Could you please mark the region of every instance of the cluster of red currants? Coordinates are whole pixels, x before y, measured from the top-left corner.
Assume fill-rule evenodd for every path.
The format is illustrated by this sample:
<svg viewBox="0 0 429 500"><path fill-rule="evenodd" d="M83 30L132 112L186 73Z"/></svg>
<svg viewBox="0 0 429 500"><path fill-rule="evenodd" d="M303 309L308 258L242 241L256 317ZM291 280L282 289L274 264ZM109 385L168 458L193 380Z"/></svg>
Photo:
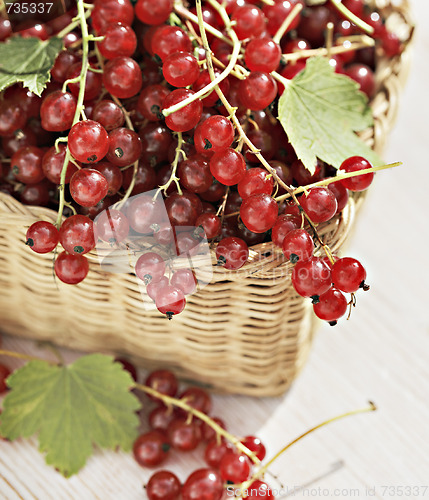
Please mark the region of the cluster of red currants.
<svg viewBox="0 0 429 500"><path fill-rule="evenodd" d="M148 419L150 430L140 435L135 442L133 449L135 459L143 467L156 467L162 465L168 458L171 449L187 453L204 446L203 459L206 466L191 473L182 485L175 474L165 469L155 472L150 478L146 486L146 492L149 500L194 500L202 498L216 500L223 498L228 485L235 485L235 489L252 476L253 461L228 440L218 434L208 422L212 422L224 429L226 424L218 417L209 418L204 421L176 406L166 405L158 398L148 395L156 405L149 414ZM145 383L147 387L154 389L163 395L175 398L208 416L212 405L210 395L204 390L197 387L189 387L178 395L178 382L173 373L167 370L160 370L150 373ZM252 454L257 464L265 458L266 450L260 439L254 436L246 436L240 441ZM249 488L247 498L274 498L272 491L265 481L255 480ZM135 371L129 362L121 360L125 367L136 377Z"/></svg>
<svg viewBox="0 0 429 500"><path fill-rule="evenodd" d="M5 90L0 103L0 125L1 147L2 162L0 189L27 204L64 208L60 197L70 197L64 212L70 216L57 226L44 221L35 222L27 231L27 244L37 253L48 253L61 244L64 250L55 259L55 274L64 283L78 284L86 277L89 267L85 254L94 249L98 240L121 243L132 233L145 234L149 231L162 241L183 226L202 227L208 240L217 244L216 257L227 269L236 270L247 262L249 246L273 240L295 264L292 279L299 294L314 297L316 315L334 322L344 309L344 292L355 292L355 276L342 259L334 263L313 256L314 243L303 223L302 210L314 224L328 220L345 207L349 190L361 190L371 175L364 175L311 190L299 198L300 206L275 199L287 193L278 180L291 187L304 186L335 175L335 170L320 161L313 176L297 158L280 123L274 118L279 94L283 91L271 74L274 70L290 79L305 67L305 56L284 66L280 55L322 46L328 21L334 24L334 38L346 39L362 31L341 15L331 3L309 7L301 0L276 0L273 5L253 1L233 0L221 2L243 47L244 78L232 73L218 84L250 140L274 170L270 173L261 167L255 153L239 138L228 111L214 90L198 98L193 97L211 82L199 28L195 20L196 7L181 5L173 19L173 0L138 0L134 7L130 0L94 0L89 20L92 31L103 39L95 41L87 61L82 60L80 29L67 30L76 10L20 34L45 39L64 31L65 50L60 52L51 71L52 80L40 98L17 84ZM149 256L142 255L135 272L144 280L151 275L153 293L147 290L161 311L169 316L183 310L186 293L192 293L196 282L191 270L172 276L178 283L165 282L164 273L154 280ZM337 70L355 79L370 98L375 91L374 48L346 51L332 57ZM216 77L227 64L233 49L225 31L225 20L210 2L204 2L202 12L214 58ZM402 46L397 36L387 31L379 13L367 10L362 0L344 0L343 5L373 27L379 48L388 58L400 53ZM121 199L151 191L159 185L164 188L169 225L155 225L157 201L142 195L125 214L113 206ZM82 64L88 62L84 91L82 120L76 121L80 93ZM276 34L297 3L306 7L294 17L287 31L277 41ZM370 166L364 159L351 158L341 167L345 172ZM0 24L0 41L12 35L4 18ZM191 246L189 233L181 243L185 250ZM337 276L346 274L351 284L345 286ZM159 300L155 291L163 285ZM327 270L330 277L319 278Z"/></svg>

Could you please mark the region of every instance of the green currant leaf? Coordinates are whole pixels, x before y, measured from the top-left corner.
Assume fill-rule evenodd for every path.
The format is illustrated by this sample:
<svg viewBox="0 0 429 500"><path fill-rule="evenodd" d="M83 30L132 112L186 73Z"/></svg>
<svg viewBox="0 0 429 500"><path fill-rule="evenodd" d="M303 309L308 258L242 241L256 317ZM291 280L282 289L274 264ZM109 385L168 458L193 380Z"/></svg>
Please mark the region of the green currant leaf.
<svg viewBox="0 0 429 500"><path fill-rule="evenodd" d="M0 91L18 82L22 82L24 86L37 95L40 96L46 85L50 80L50 71L58 54L63 48L63 40L57 37L52 37L45 41L42 41L37 38L24 38L17 36L10 39L0 44Z"/></svg>
<svg viewBox="0 0 429 500"><path fill-rule="evenodd" d="M117 447L129 450L136 437L139 421L136 412L141 406L137 398L130 392L133 382L130 376L119 363L115 363L111 357L99 354L91 354L81 358L69 366L55 366L43 361L32 361L16 371L8 378L8 384L11 390L4 400L0 428L0 434L11 440L21 437L27 438L39 431L39 450L46 453L46 462L56 468L67 477L77 473L92 453L94 445L113 449Z"/></svg>
<svg viewBox="0 0 429 500"><path fill-rule="evenodd" d="M278 112L280 121L298 157L310 172L314 173L318 158L338 169L342 162L349 157L357 155L364 157L375 166L383 163L376 153L359 138L355 133L372 125L373 121L371 109L368 104L367 97L359 89L359 85L347 76L336 74L326 58L320 57L315 57L308 60L305 69L296 75L286 86L284 91L279 100Z"/></svg>

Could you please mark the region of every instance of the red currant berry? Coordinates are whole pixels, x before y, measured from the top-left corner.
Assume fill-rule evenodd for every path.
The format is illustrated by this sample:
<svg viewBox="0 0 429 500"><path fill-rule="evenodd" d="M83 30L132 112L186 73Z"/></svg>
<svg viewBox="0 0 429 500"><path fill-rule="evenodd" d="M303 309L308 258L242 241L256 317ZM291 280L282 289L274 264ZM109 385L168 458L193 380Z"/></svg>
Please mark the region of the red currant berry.
<svg viewBox="0 0 429 500"><path fill-rule="evenodd" d="M275 495L267 483L259 480L255 480L246 490L247 494L244 498L255 499L253 500L275 499Z"/></svg>
<svg viewBox="0 0 429 500"><path fill-rule="evenodd" d="M302 207L312 222L317 223L325 222L331 219L337 211L338 204L334 194L328 189L324 187L317 187L309 189L309 191L301 196L300 201Z"/></svg>
<svg viewBox="0 0 429 500"><path fill-rule="evenodd" d="M177 132L184 132L190 130L196 126L201 117L203 105L199 99L197 99L179 110L174 112L165 118L165 122L168 128ZM176 89L169 94L163 101L162 109L164 110L177 104L195 94L193 91L186 89Z"/></svg>
<svg viewBox="0 0 429 500"><path fill-rule="evenodd" d="M257 71L269 73L276 70L280 63L282 53L281 50L280 45L269 38L254 38L247 44L245 52L245 63L250 71Z"/></svg>
<svg viewBox="0 0 429 500"><path fill-rule="evenodd" d="M45 176L42 166L43 150L34 146L29 146L20 149L11 157L11 170L16 180L25 184L36 184L43 180Z"/></svg>
<svg viewBox="0 0 429 500"><path fill-rule="evenodd" d="M221 226L221 221L219 217L214 213L203 213L196 219L195 226L197 227L201 226L203 228L206 238L210 239L214 238L220 234Z"/></svg>
<svg viewBox="0 0 429 500"><path fill-rule="evenodd" d="M266 194L255 194L243 200L240 210L240 216L242 221L249 230L256 233L263 233L272 228L277 220L278 212L278 207L276 201L270 196Z"/></svg>
<svg viewBox="0 0 429 500"><path fill-rule="evenodd" d="M123 125L125 121L125 117L123 111L117 104L112 101L106 100L101 100L95 105L92 116L93 120L99 123L109 132Z"/></svg>
<svg viewBox="0 0 429 500"><path fill-rule="evenodd" d="M264 445L259 438L258 438L254 436L246 436L245 438L241 440L242 444L255 454L257 458L261 461L265 458L266 453L266 449Z"/></svg>
<svg viewBox="0 0 429 500"><path fill-rule="evenodd" d="M129 233L129 225L128 220L122 212L117 210L108 208L109 209L103 211L97 218L96 223L96 236L102 240L108 242L113 245L114 244L125 240Z"/></svg>
<svg viewBox="0 0 429 500"><path fill-rule="evenodd" d="M212 406L212 401L210 395L204 390L197 387L190 387L184 391L180 394L179 398L185 401L188 405L201 412L206 414L210 413Z"/></svg>
<svg viewBox="0 0 429 500"><path fill-rule="evenodd" d="M280 247L282 246L285 236L290 232L297 229L301 226L301 217L288 214L278 216L277 220L272 229L272 239L273 243Z"/></svg>
<svg viewBox="0 0 429 500"><path fill-rule="evenodd" d="M365 174L345 179L339 181L343 186L351 191L362 191L368 188L372 182L374 177L374 173ZM340 166L339 173L344 172L348 173L370 168L372 168L372 164L364 158L359 156L354 156L345 160Z"/></svg>
<svg viewBox="0 0 429 500"><path fill-rule="evenodd" d="M86 76L85 85L85 89L84 98L85 102L87 102L96 99L100 94L102 86L102 78L100 74L92 71L88 71ZM67 79L72 79L77 78L80 76L82 68L82 62L77 62L71 66L68 70L67 75ZM80 85L79 81L75 83L69 83L68 86L72 94L77 98L79 94Z"/></svg>
<svg viewBox="0 0 429 500"><path fill-rule="evenodd" d="M276 81L274 79L269 73L264 72L254 71L249 74L245 79L240 82L239 93L240 100L243 106L252 110L261 110L269 106L277 95L278 90Z"/></svg>
<svg viewBox="0 0 429 500"><path fill-rule="evenodd" d="M157 291L155 303L157 308L161 313L166 315L168 319L172 319L172 316L178 314L184 310L186 304L186 300L182 290L171 285L166 285Z"/></svg>
<svg viewBox="0 0 429 500"><path fill-rule="evenodd" d="M162 25L157 28L152 37L151 46L152 52L160 58L164 62L168 56L176 52L181 51L191 53L193 49L191 41L188 35L184 30L177 26Z"/></svg>
<svg viewBox="0 0 429 500"><path fill-rule="evenodd" d="M164 118L161 112L161 108L164 100L170 92L167 88L158 84L150 85L143 89L139 96L137 103L137 110L143 117L150 121L158 121Z"/></svg>
<svg viewBox="0 0 429 500"><path fill-rule="evenodd" d="M211 467L218 469L221 461L226 454L231 450L227 443L223 442L218 443L216 439L212 439L207 445L204 454L204 459L207 464Z"/></svg>
<svg viewBox="0 0 429 500"><path fill-rule="evenodd" d="M226 237L220 241L216 249L216 256L219 263L223 265L226 269L235 270L241 268L247 261L249 254L248 246L242 239L235 237Z"/></svg>
<svg viewBox="0 0 429 500"><path fill-rule="evenodd" d="M92 207L94 206L107 196L108 188L108 183L105 177L101 173L93 169L85 168L74 173L70 181L70 193L73 199L80 205L84 207Z"/></svg>
<svg viewBox="0 0 429 500"><path fill-rule="evenodd" d="M134 443L133 448L134 456L138 464L144 467L153 467L159 465L167 458L170 447L170 444L166 435L158 430L153 430L139 436Z"/></svg>
<svg viewBox="0 0 429 500"><path fill-rule="evenodd" d="M73 120L76 110L77 102L76 98L73 94L59 90L57 90L49 94L43 101L40 110L41 123L43 128L48 131L55 132L60 132L68 129L72 126Z"/></svg>
<svg viewBox="0 0 429 500"><path fill-rule="evenodd" d="M181 485L179 480L176 475L169 471L165 470L161 470L153 474L150 478L146 486L145 491L149 500L178 500L180 495Z"/></svg>
<svg viewBox="0 0 429 500"><path fill-rule="evenodd" d="M196 150L201 154L210 153L214 153L224 151L231 146L234 139L234 128L230 120L221 115L214 115L209 117L205 120L199 123L195 130L194 137L194 142Z"/></svg>
<svg viewBox="0 0 429 500"><path fill-rule="evenodd" d="M376 84L374 72L367 66L363 64L359 63L354 63L346 68L344 72L347 76L356 81L359 85L361 91L366 94L368 98L372 98L375 92L376 88Z"/></svg>
<svg viewBox="0 0 429 500"><path fill-rule="evenodd" d="M94 4L94 8L91 13L92 26L98 34L110 24L119 22L129 26L131 26L134 18L134 9L132 3L128 0L96 0Z"/></svg>
<svg viewBox="0 0 429 500"><path fill-rule="evenodd" d="M150 373L145 382L146 385L165 395L175 397L177 393L178 387L178 381L175 375L171 371L167 370L157 370ZM150 398L156 401L159 401L156 397L149 395Z"/></svg>
<svg viewBox="0 0 429 500"><path fill-rule="evenodd" d="M135 52L137 45L137 38L135 32L130 26L120 23L113 23L108 25L105 29L101 31L101 35L105 37L103 40L97 43L100 53L107 59L111 59L122 56L131 57Z"/></svg>
<svg viewBox="0 0 429 500"><path fill-rule="evenodd" d="M331 322L336 321L346 313L348 304L346 298L340 290L332 287L320 296L318 302L313 305L314 312L318 318Z"/></svg>
<svg viewBox="0 0 429 500"><path fill-rule="evenodd" d="M292 283L297 293L302 296L307 297L311 297L315 295L319 296L325 292L330 288L332 282L331 275L331 270L323 259L317 257L313 257L308 260L302 261L298 261L292 272Z"/></svg>
<svg viewBox="0 0 429 500"><path fill-rule="evenodd" d="M171 279L171 285L181 290L185 295L189 295L195 291L197 286L197 282L194 273L189 269L183 268L175 271Z"/></svg>
<svg viewBox="0 0 429 500"><path fill-rule="evenodd" d="M251 470L251 464L249 459L246 455L242 454L235 453L234 451L230 451L223 457L220 463L220 474L224 481L230 481L234 484L238 484L244 482L249 478Z"/></svg>
<svg viewBox="0 0 429 500"><path fill-rule="evenodd" d="M314 243L309 233L303 229L294 229L286 234L283 240L282 247L285 256L293 263L310 259L313 254L314 248Z"/></svg>
<svg viewBox="0 0 429 500"><path fill-rule="evenodd" d="M57 277L63 282L67 284L77 284L84 280L88 273L89 269L89 264L85 256L79 254L73 255L63 252L58 255L54 265L54 270Z"/></svg>
<svg viewBox="0 0 429 500"><path fill-rule="evenodd" d="M238 191L242 199L245 199L255 194L264 194L271 195L274 187L274 181L273 176L264 169L263 168L255 167L246 171L242 180L237 184Z"/></svg>
<svg viewBox="0 0 429 500"><path fill-rule="evenodd" d="M68 138L68 146L72 155L75 159L84 163L94 163L99 161L107 154L109 147L109 137L105 129L98 123L92 120L85 120L77 123L70 130Z"/></svg>
<svg viewBox="0 0 429 500"><path fill-rule="evenodd" d="M221 476L215 469L198 469L191 474L187 479L182 488L182 500L202 500L202 491L204 495L204 500L220 500L223 498L224 490L224 484Z"/></svg>
<svg viewBox="0 0 429 500"><path fill-rule="evenodd" d="M196 219L202 212L202 206L201 201L197 195L190 192L184 191L183 194L174 193L167 198L165 202L165 205L170 222L174 226L194 226Z"/></svg>
<svg viewBox="0 0 429 500"><path fill-rule="evenodd" d="M359 288L365 286L364 282L366 278L366 270L358 260L349 257L345 257L337 260L332 267L332 281L335 287L344 292L349 293L356 292Z"/></svg>
<svg viewBox="0 0 429 500"><path fill-rule="evenodd" d="M295 6L300 3L305 7L303 0L281 0L275 2L274 5L264 5L263 11L267 19L267 29L271 36L274 36L276 34L283 22L292 11ZM301 19L301 12L294 19L288 29L289 31L296 29Z"/></svg>
<svg viewBox="0 0 429 500"><path fill-rule="evenodd" d="M26 243L34 252L42 254L50 252L56 248L59 240L59 233L57 228L51 223L44 221L38 221L30 226L26 234Z"/></svg>
<svg viewBox="0 0 429 500"><path fill-rule="evenodd" d="M175 87L186 87L195 83L199 76L200 72L200 68L197 59L190 53L182 51L171 53L164 61L162 70L165 80L171 85Z"/></svg>
<svg viewBox="0 0 429 500"><path fill-rule="evenodd" d="M344 185L339 181L332 183L328 185L328 189L333 193L337 201L337 209L336 213L340 213L344 209L347 204L349 196L348 191Z"/></svg>
<svg viewBox="0 0 429 500"><path fill-rule="evenodd" d="M84 215L73 215L65 220L62 224L59 233L60 243L67 252L71 254L84 254L92 250L95 246L96 242L94 234L94 228L93 221Z"/></svg>
<svg viewBox="0 0 429 500"><path fill-rule="evenodd" d="M11 373L11 372L8 367L2 364L0 364L0 394L1 394L5 393L8 389L7 382L6 384L6 379L8 378Z"/></svg>
<svg viewBox="0 0 429 500"><path fill-rule="evenodd" d="M142 144L139 135L134 131L127 128L121 127L110 132L108 142L109 140L108 151L106 157L107 160L119 167L124 167L132 164L138 160L142 151Z"/></svg>
<svg viewBox="0 0 429 500"><path fill-rule="evenodd" d="M169 424L175 418L172 406L169 408L165 406L159 406L150 412L148 419L150 425L152 429L160 430L161 431L166 432Z"/></svg>
<svg viewBox="0 0 429 500"><path fill-rule="evenodd" d="M215 179L224 185L229 186L235 185L242 180L246 172L246 166L244 158L242 154L231 148L228 148L213 155L210 161L210 170Z"/></svg>
<svg viewBox="0 0 429 500"><path fill-rule="evenodd" d="M246 4L236 9L235 10L231 18L235 23L234 30L240 40L244 40L244 39L258 36L265 30L265 16L261 9L252 5Z"/></svg>
<svg viewBox="0 0 429 500"><path fill-rule="evenodd" d="M180 163L178 167L177 173L180 179L181 185L193 193L201 193L207 191L212 184L213 179L208 162L202 155L192 155Z"/></svg>
<svg viewBox="0 0 429 500"><path fill-rule="evenodd" d="M168 426L167 432L171 445L176 449L182 451L192 451L201 443L201 426L194 420L188 423L186 419L176 418Z"/></svg>
<svg viewBox="0 0 429 500"><path fill-rule="evenodd" d="M142 280L144 281L146 285L153 281L155 282L160 280L164 276L165 270L165 263L163 258L158 254L154 252L147 252L139 257L136 263L135 268L136 275Z"/></svg>
<svg viewBox="0 0 429 500"><path fill-rule="evenodd" d="M92 169L99 171L106 179L108 183L108 189L107 196L112 196L116 194L119 190L123 184L123 175L119 167L108 162L104 161L93 165Z"/></svg>
<svg viewBox="0 0 429 500"><path fill-rule="evenodd" d="M134 59L121 56L123 57L117 57L108 61L104 68L102 79L104 85L107 91L112 95L118 98L123 99L130 98L136 95L140 90L142 86L142 73L140 67Z"/></svg>
<svg viewBox="0 0 429 500"><path fill-rule="evenodd" d="M139 20L146 24L151 25L159 25L165 22L168 18L173 9L173 0L161 0L154 3L153 0L139 0L135 6L135 13Z"/></svg>

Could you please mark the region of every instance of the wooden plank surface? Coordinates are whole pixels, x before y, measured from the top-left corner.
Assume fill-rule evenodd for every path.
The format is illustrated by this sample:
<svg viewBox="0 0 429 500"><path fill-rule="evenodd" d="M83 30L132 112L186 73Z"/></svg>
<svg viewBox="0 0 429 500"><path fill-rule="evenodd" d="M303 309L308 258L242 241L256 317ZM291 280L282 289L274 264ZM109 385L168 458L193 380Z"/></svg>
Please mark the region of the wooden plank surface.
<svg viewBox="0 0 429 500"><path fill-rule="evenodd" d="M429 247L428 226L428 123L429 110L427 94L429 37L424 20L429 18L428 0L413 0L417 20L421 20L411 75L403 96L397 125L390 138L385 155L386 162L402 160L404 167L379 174L359 221L348 252L365 262L372 287L371 291L358 297L358 305L350 321L342 321L338 327L321 326L305 369L288 394L280 398L261 399L233 396L214 396L214 413L225 419L231 431L237 434L257 434L266 444L271 456L281 445L324 419L365 404L370 399L378 403L378 412L350 418L323 429L295 446L272 467L272 472L278 475L285 487L284 495L293 498L429 498L429 348L428 289L429 269L427 251ZM45 465L35 440L19 440L13 443L0 442L0 498L7 500L136 500L145 498L142 486L151 473L140 468L128 454L98 451L78 475L67 480ZM185 456L173 453L166 465L184 480L189 472L203 465L200 454ZM2 342L5 348L47 356L31 342L5 337ZM78 354L63 351L67 359L73 359Z"/></svg>

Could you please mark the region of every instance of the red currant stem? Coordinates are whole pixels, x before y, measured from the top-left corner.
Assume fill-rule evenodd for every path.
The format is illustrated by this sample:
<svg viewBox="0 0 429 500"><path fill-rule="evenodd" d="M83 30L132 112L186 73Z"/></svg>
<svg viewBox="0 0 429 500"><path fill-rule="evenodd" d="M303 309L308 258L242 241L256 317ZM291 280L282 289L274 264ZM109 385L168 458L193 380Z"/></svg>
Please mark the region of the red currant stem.
<svg viewBox="0 0 429 500"><path fill-rule="evenodd" d="M328 22L327 25L326 31L325 42L327 53L327 57L330 58L331 56L333 43L334 25L332 22Z"/></svg>
<svg viewBox="0 0 429 500"><path fill-rule="evenodd" d="M220 82L227 78L237 62L241 47L241 43L237 38L237 43L234 43L233 47L233 51L230 57L227 67L207 85L194 94L180 102L162 111L163 115L166 117L175 112L179 110L212 91ZM204 24L201 11L197 10L198 14L199 24Z"/></svg>
<svg viewBox="0 0 429 500"><path fill-rule="evenodd" d="M332 183L345 179L379 171L392 168L403 165L402 161L389 164L369 168L356 171L344 173L337 173L337 175L333 177L327 178L322 180L305 186L301 186L294 189L292 193L296 195L309 190L315 187L326 186ZM291 197L291 194L287 193L286 194L279 196L274 199L277 201L282 201Z"/></svg>
<svg viewBox="0 0 429 500"><path fill-rule="evenodd" d="M347 412L332 418L328 419L317 425L313 427L296 438L290 442L285 446L272 458L266 463L246 482L242 483L241 487L241 491L248 489L254 481L261 477L276 460L293 445L301 440L308 435L321 428L329 424L344 418L355 415L368 412L376 411L377 409L376 405L370 401L367 407Z"/></svg>
<svg viewBox="0 0 429 500"><path fill-rule="evenodd" d="M154 201L159 194L163 190L166 195L167 191L172 182L175 182L178 192L181 196L183 194L179 182L180 179L176 176L176 172L181 154L183 158L186 159L186 155L182 149L183 142L183 136L181 132L177 132L178 143L175 152L175 157L172 163L172 171L170 177L167 182L159 187L156 192L154 196Z"/></svg>
<svg viewBox="0 0 429 500"><path fill-rule="evenodd" d="M374 34L374 28L354 14L348 9L343 5L342 0L329 0L337 10L348 20L370 35Z"/></svg>
<svg viewBox="0 0 429 500"><path fill-rule="evenodd" d="M4 350L0 349L0 355L21 359L29 361L43 361L48 362L48 363L57 365L58 363L51 361L47 361L41 358L34 356L16 352L12 351Z"/></svg>
<svg viewBox="0 0 429 500"><path fill-rule="evenodd" d="M60 152L59 147L59 143L62 142L67 142L68 140L68 138L66 137L61 137L57 138L54 145L55 147L56 152L58 153Z"/></svg>
<svg viewBox="0 0 429 500"><path fill-rule="evenodd" d="M80 85L77 100L76 110L73 119L72 126L78 122L81 112L84 108L85 82L89 64L88 61L89 41L91 37L88 32L88 26L86 20L85 3L81 0L77 0L77 6L78 12L77 16L81 28L82 40L82 65L79 80ZM68 146L67 146L63 165L60 178L59 195L59 205L56 223L57 228L59 229L61 225L65 199L65 180L68 167L68 163L71 157L71 154Z"/></svg>
<svg viewBox="0 0 429 500"><path fill-rule="evenodd" d="M272 40L278 44L279 44L281 39L286 32L293 21L303 8L302 4L298 3L289 14L285 19L274 36Z"/></svg>
<svg viewBox="0 0 429 500"><path fill-rule="evenodd" d="M182 3L176 3L174 6L175 11L181 16L194 22L194 23L198 23L198 17L187 9ZM204 22L204 26L206 29L206 31L230 45L233 45L232 41L228 38L220 31L208 24L208 23Z"/></svg>
<svg viewBox="0 0 429 500"><path fill-rule="evenodd" d="M185 402L187 401L183 399L178 399L164 394L151 387L136 383L135 382L134 387L162 401L167 407L174 406L182 409L188 413L206 423L210 427L218 434L236 446L238 450L245 454L256 464L260 464L260 461L253 452L244 445L237 436L235 436L224 429L206 414L194 408Z"/></svg>
<svg viewBox="0 0 429 500"><path fill-rule="evenodd" d="M73 215L77 215L77 214L76 210L72 204L66 201L64 201L64 205L70 209L73 213Z"/></svg>
<svg viewBox="0 0 429 500"><path fill-rule="evenodd" d="M55 36L59 38L62 38L70 32L80 25L80 20L79 16L76 16L72 21L71 23L58 33ZM85 14L85 18L86 20L90 17L91 13L91 11L94 7L94 5L90 4L85 4L85 9L86 7L87 11Z"/></svg>
<svg viewBox="0 0 429 500"><path fill-rule="evenodd" d="M230 187L228 186L224 195L222 203L219 207L216 213L217 216L221 215L221 222L222 224L225 216L224 212L227 200L229 193Z"/></svg>
<svg viewBox="0 0 429 500"><path fill-rule="evenodd" d="M261 3L271 6L275 5L275 4L274 0L261 0Z"/></svg>
<svg viewBox="0 0 429 500"><path fill-rule="evenodd" d="M340 44L332 47L329 54L333 55L348 52L364 48L371 47L375 45L375 41L371 38L366 35L360 35L359 40L351 41L350 45L346 46ZM328 49L325 47L315 49L309 49L301 50L291 53L282 54L282 61L285 62L296 61L303 58L308 58L314 56L328 56ZM275 71L271 74L275 77Z"/></svg>

